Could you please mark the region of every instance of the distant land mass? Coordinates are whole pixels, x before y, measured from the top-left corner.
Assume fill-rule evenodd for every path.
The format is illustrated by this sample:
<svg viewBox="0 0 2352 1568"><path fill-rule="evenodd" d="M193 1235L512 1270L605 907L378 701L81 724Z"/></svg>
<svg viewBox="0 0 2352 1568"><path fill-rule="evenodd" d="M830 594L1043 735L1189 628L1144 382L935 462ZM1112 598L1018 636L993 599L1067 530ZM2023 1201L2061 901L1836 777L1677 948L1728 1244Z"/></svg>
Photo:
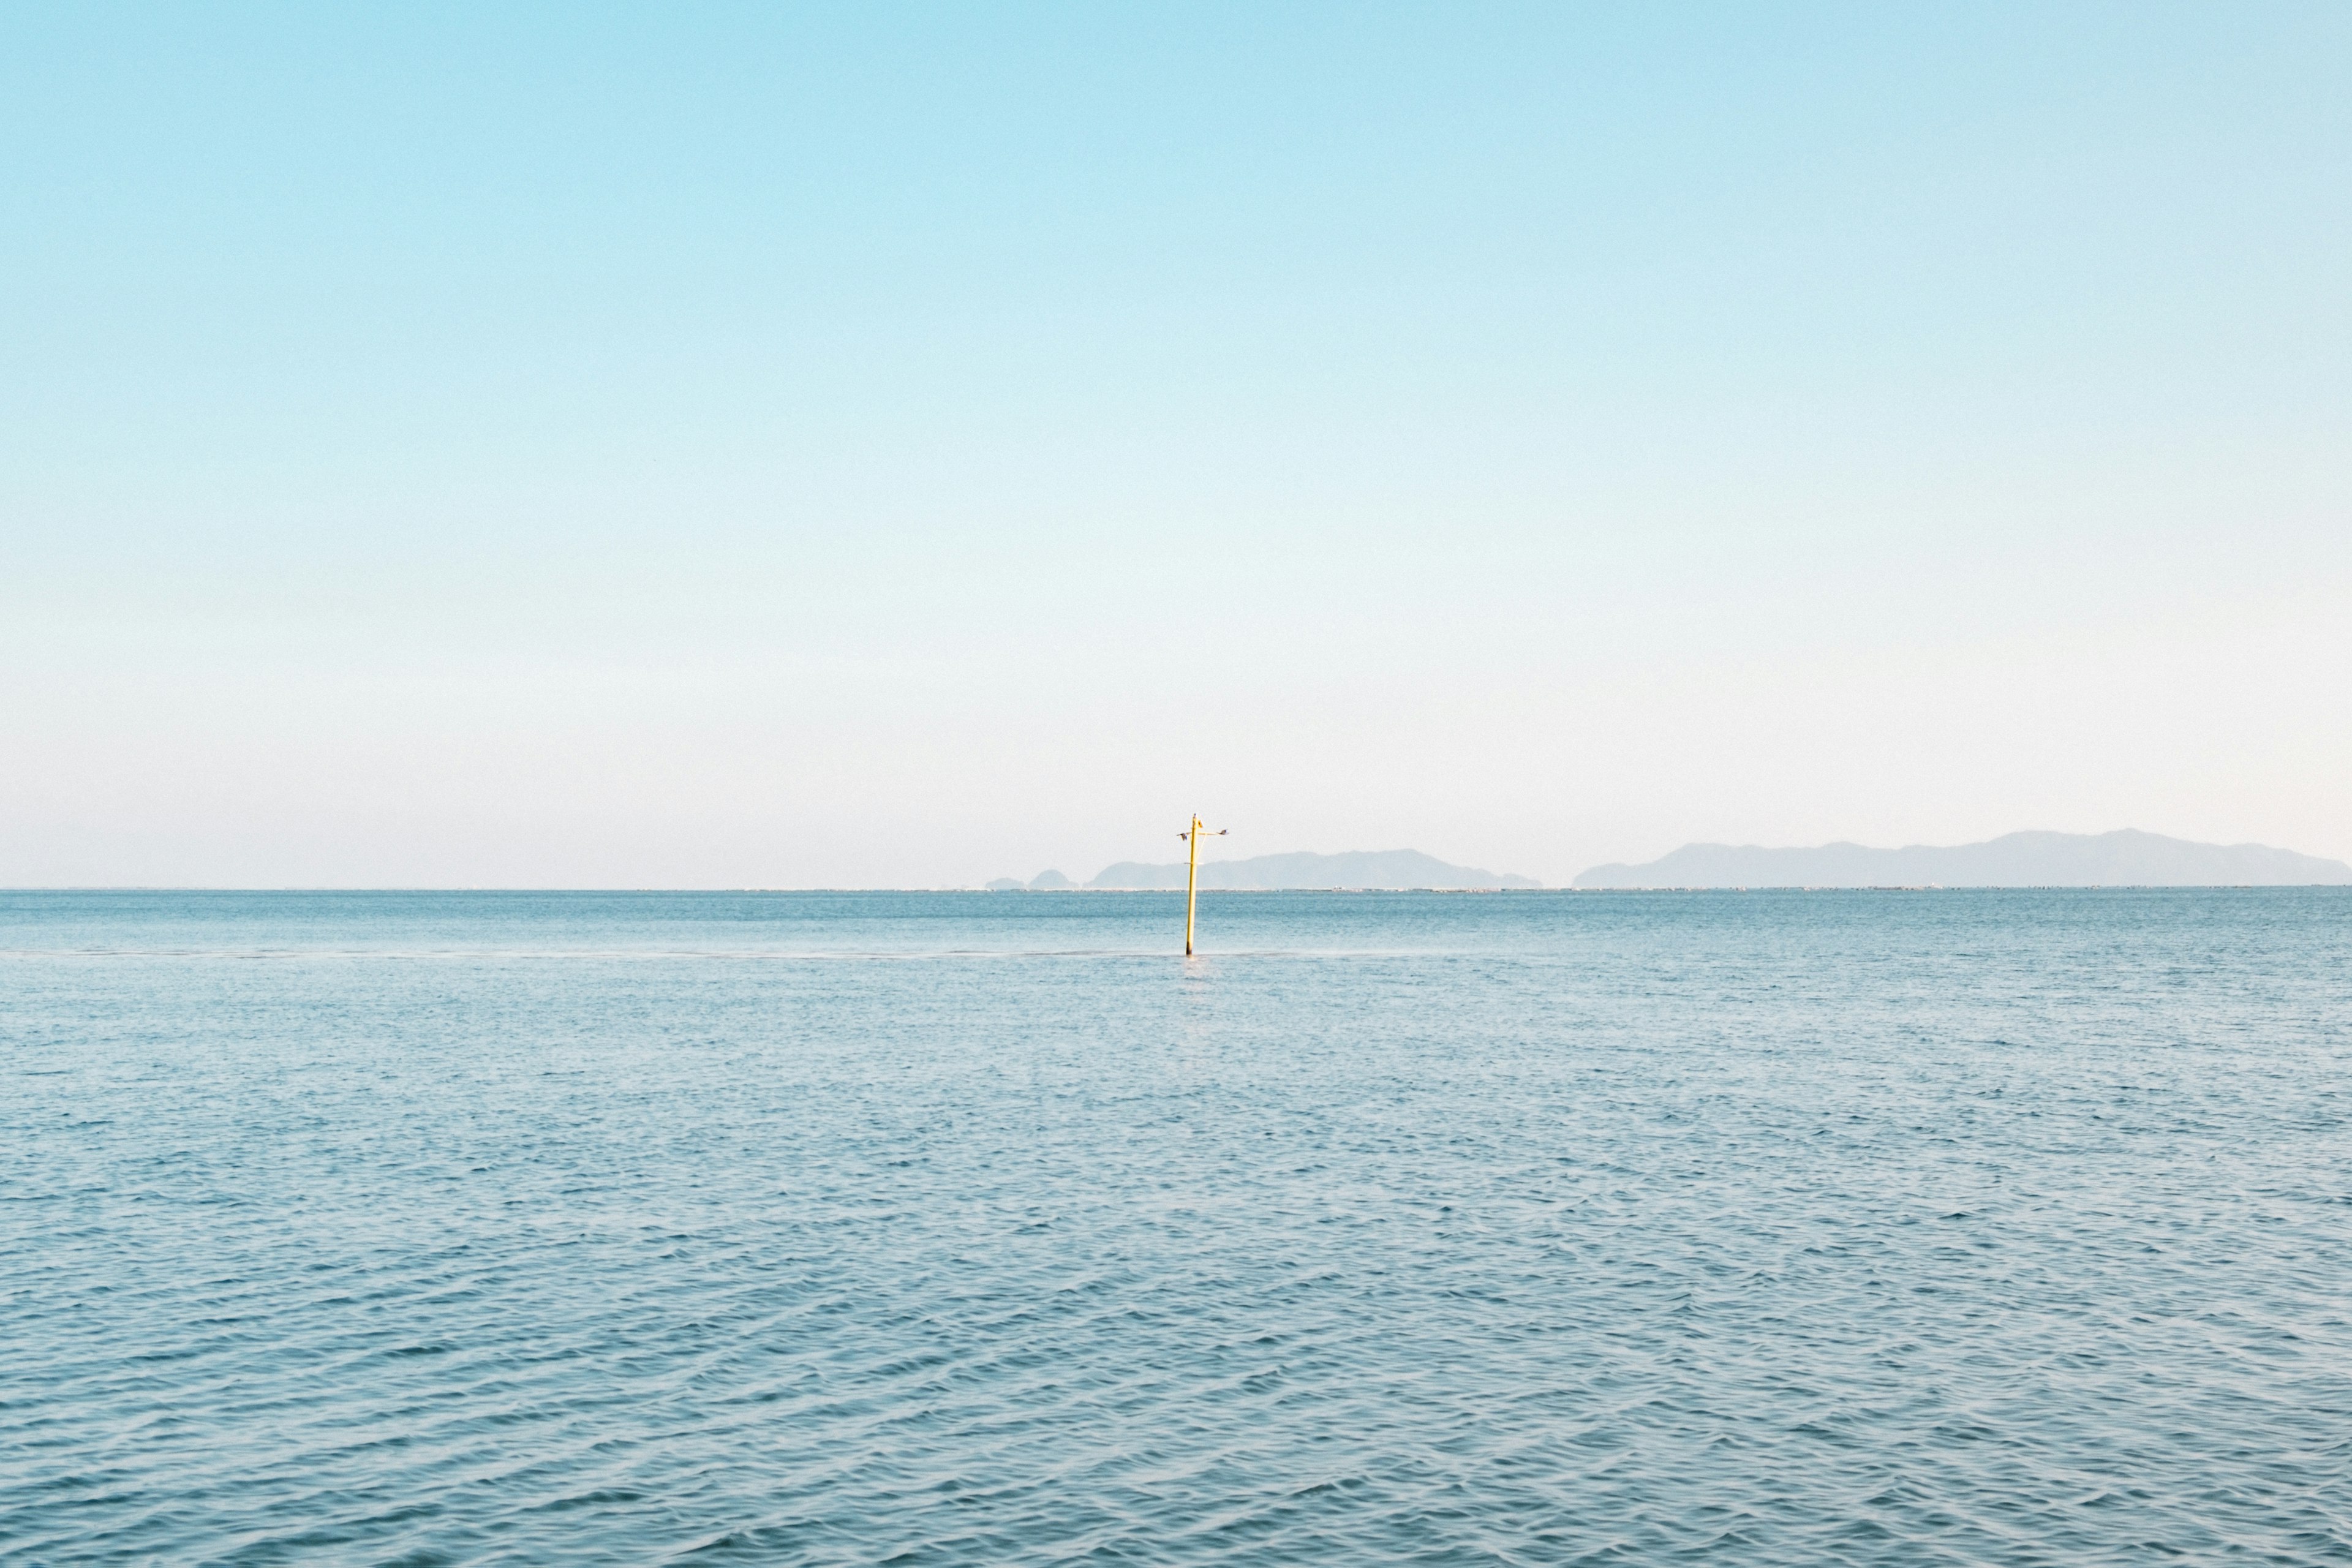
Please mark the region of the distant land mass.
<svg viewBox="0 0 2352 1568"><path fill-rule="evenodd" d="M1979 887L2334 885L2352 883L2352 868L2345 863L2253 844L2210 846L2126 828L2095 836L2026 830L1974 845L1876 848L1842 842L1807 849L1690 844L1646 865L1601 865L1576 876L1571 885L1578 889L1947 886Z"/></svg>
<svg viewBox="0 0 2352 1568"><path fill-rule="evenodd" d="M985 891L1047 891L1073 889L1079 886L1057 869L1049 869L1040 873L1024 884L1017 879L1003 878L991 880L983 885Z"/></svg>
<svg viewBox="0 0 2352 1568"><path fill-rule="evenodd" d="M1288 889L1538 889L1541 884L1529 878L1448 864L1415 849L1329 854L1298 852L1202 863L1199 885L1206 889L1267 890ZM1085 886L1094 889L1182 889L1186 881L1186 862L1166 864L1122 862L1108 868ZM1025 885L1033 890L1070 884L1051 871ZM987 884L991 889L1007 890L1024 886L1009 878Z"/></svg>

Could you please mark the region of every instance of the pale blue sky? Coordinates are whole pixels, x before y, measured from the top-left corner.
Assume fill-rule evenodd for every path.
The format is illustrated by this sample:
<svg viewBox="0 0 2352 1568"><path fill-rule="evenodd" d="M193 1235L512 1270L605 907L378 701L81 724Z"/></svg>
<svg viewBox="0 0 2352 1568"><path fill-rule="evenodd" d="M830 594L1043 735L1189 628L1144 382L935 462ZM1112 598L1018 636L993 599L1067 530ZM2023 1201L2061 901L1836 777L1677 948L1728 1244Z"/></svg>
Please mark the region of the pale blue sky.
<svg viewBox="0 0 2352 1568"><path fill-rule="evenodd" d="M1191 810L1235 827L1227 853L1402 847L1561 882L1595 860L1647 858L1685 840L1954 842L2021 827L2140 828L2352 856L2352 8L2333 5L1689 7L164 8L0 7L0 884L937 885L1169 856Z"/></svg>

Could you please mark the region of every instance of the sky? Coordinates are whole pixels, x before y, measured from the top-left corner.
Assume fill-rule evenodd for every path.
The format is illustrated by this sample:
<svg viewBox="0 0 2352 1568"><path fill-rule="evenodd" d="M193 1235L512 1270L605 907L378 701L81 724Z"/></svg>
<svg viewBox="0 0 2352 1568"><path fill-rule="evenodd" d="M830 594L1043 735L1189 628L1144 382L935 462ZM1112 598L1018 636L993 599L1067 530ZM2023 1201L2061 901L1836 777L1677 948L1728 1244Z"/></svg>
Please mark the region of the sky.
<svg viewBox="0 0 2352 1568"><path fill-rule="evenodd" d="M2352 18L2344 5L152 6L0 6L0 885L675 887L943 886L1178 857L1192 812L1230 829L1222 855L1406 847L1560 884L1596 861L1649 859L1683 843L1960 843L2021 828L2145 830L2352 858Z"/></svg>

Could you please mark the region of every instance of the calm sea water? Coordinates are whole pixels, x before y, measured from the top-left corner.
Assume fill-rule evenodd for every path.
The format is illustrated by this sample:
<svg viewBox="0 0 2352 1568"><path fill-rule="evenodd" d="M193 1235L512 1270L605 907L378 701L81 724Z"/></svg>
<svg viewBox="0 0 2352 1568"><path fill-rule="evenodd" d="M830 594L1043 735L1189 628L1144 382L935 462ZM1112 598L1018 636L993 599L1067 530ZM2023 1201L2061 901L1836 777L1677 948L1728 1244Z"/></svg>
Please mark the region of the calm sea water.
<svg viewBox="0 0 2352 1568"><path fill-rule="evenodd" d="M2001 1563L2352 1562L2352 890L1685 895L1229 895L1202 900L1208 958L1175 959L1181 900L1159 895L0 895L0 1557L12 1562Z"/></svg>

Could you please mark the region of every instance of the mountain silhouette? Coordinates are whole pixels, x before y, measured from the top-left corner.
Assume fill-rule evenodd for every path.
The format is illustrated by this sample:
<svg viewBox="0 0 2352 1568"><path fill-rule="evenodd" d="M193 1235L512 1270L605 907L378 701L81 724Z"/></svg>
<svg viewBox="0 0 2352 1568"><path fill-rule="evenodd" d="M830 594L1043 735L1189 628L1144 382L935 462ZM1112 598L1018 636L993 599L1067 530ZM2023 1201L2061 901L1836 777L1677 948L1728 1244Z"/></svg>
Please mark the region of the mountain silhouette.
<svg viewBox="0 0 2352 1568"><path fill-rule="evenodd" d="M1533 889L1541 885L1531 879L1453 865L1412 848L1389 851L1328 854L1297 852L1202 863L1199 886L1212 889ZM1090 889L1183 889L1186 881L1186 862L1164 864L1124 862L1108 867L1087 884Z"/></svg>
<svg viewBox="0 0 2352 1568"><path fill-rule="evenodd" d="M1692 843L1648 864L1596 866L1573 879L1579 889L1640 888L1926 886L1972 887L2329 885L2352 883L2352 866L2254 844L2216 847L2126 828L2097 836L2028 830L1966 846L1874 848L1850 843L1787 849Z"/></svg>

